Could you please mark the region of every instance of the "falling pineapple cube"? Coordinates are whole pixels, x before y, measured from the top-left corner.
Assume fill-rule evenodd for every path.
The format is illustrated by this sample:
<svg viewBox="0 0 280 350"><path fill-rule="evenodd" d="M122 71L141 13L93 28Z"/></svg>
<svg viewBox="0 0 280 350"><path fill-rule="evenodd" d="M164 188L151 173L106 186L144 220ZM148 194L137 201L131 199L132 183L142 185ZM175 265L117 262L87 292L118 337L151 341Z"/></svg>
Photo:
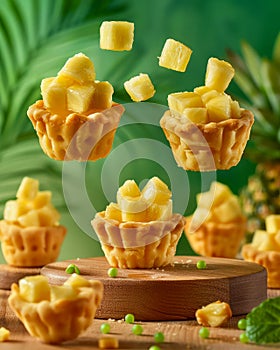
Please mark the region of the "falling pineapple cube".
<svg viewBox="0 0 280 350"><path fill-rule="evenodd" d="M67 89L67 109L77 113L83 113L87 111L88 110L92 100L95 89L95 88L93 84L89 84L85 85L74 84Z"/></svg>
<svg viewBox="0 0 280 350"><path fill-rule="evenodd" d="M78 53L72 57L67 60L65 64L62 68L58 73L58 77L62 78L63 77L74 80L76 82L80 84L83 84L94 81L96 76L95 71L94 65L90 58L85 55L82 53Z"/></svg>
<svg viewBox="0 0 280 350"><path fill-rule="evenodd" d="M276 233L278 231L280 231L280 215L268 215L265 220L266 228L267 232Z"/></svg>
<svg viewBox="0 0 280 350"><path fill-rule="evenodd" d="M42 275L36 275L34 276L28 276L19 280L19 293L20 295L25 301L37 303L43 300L50 300L50 288L47 277L46 277Z"/></svg>
<svg viewBox="0 0 280 350"><path fill-rule="evenodd" d="M173 93L168 95L168 105L171 111L175 111L179 113L182 113L185 108L196 107L203 107L203 104L200 95L194 92L190 92L186 91L187 92L183 92Z"/></svg>
<svg viewBox="0 0 280 350"><path fill-rule="evenodd" d="M167 39L162 50L161 55L159 58L159 65L166 68L181 72L185 72L187 66L189 62L192 51L190 48L180 42L173 39Z"/></svg>
<svg viewBox="0 0 280 350"><path fill-rule="evenodd" d="M211 99L206 103L206 107L208 111L209 121L215 122L219 122L230 118L231 106L230 101L230 97L227 95L220 95L222 96L218 96Z"/></svg>
<svg viewBox="0 0 280 350"><path fill-rule="evenodd" d="M192 108L185 108L183 111L182 115L183 115L188 118L188 120L196 124L206 124L208 121L208 115L207 108L203 107L194 107Z"/></svg>
<svg viewBox="0 0 280 350"><path fill-rule="evenodd" d="M94 86L94 90L91 102L90 107L94 109L99 109L103 110L106 109L111 108L112 104L112 96L114 92L113 86L107 81L95 81Z"/></svg>
<svg viewBox="0 0 280 350"><path fill-rule="evenodd" d="M128 51L132 49L133 42L134 38L134 23L129 22L125 21L104 21L100 27L100 47L101 49L117 51Z"/></svg>
<svg viewBox="0 0 280 350"><path fill-rule="evenodd" d="M211 57L208 61L206 71L205 81L205 85L220 92L224 92L233 78L235 72L233 66L232 68L231 64L225 61L217 59L218 58Z"/></svg>
<svg viewBox="0 0 280 350"><path fill-rule="evenodd" d="M147 74L140 73L138 76L133 77L129 80L124 83L124 86L127 92L130 96L133 101L138 102L146 100L150 98L155 94L155 90L150 78Z"/></svg>
<svg viewBox="0 0 280 350"><path fill-rule="evenodd" d="M39 187L39 181L35 179L28 177L24 177L21 182L16 194L17 199L28 200L34 200L37 195Z"/></svg>

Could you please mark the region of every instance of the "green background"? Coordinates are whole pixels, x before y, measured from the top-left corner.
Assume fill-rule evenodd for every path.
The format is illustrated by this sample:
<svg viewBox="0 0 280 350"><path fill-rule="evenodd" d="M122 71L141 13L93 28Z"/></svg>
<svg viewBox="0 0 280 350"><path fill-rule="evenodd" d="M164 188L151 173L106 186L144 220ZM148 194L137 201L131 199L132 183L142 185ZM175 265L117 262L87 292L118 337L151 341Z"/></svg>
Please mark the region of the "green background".
<svg viewBox="0 0 280 350"><path fill-rule="evenodd" d="M172 92L190 90L199 85L203 85L205 70L208 58L212 56L227 60L226 50L230 49L240 53L240 42L245 39L263 56L270 56L273 43L279 30L279 20L280 6L278 0L203 0L175 1L165 0L143 1L45 0L0 0L0 67L1 71L0 104L0 218L6 201L14 198L18 186L23 176L38 178L41 184L41 189L48 189L52 191L55 206L59 209L62 215L61 223L67 226L68 233L62 248L59 260L81 257L90 257L102 255L99 243L88 235L77 225L66 204L63 192L63 164L50 159L45 156L38 145L38 140L26 115L27 107L40 97L40 82L42 78L55 75L69 56L82 51L93 60L97 74L97 79L110 81L115 89L114 101L127 103L131 102L123 89L124 81L142 72L150 75L157 92L150 102L162 105L167 105L167 95ZM135 34L133 50L129 52L114 52L99 49L99 27L103 20L127 20L135 23ZM77 172L76 191L79 199L79 185L85 183L89 199L96 210L103 210L108 202L102 187L102 171L105 160L100 160L92 164L86 164L84 179L78 178L84 164L73 164ZM158 58L166 38L173 38L187 44L193 51L186 73L175 72L158 66ZM123 167L121 173L116 174L111 167L110 174L114 180L118 175L118 183L122 184L125 179L132 178L139 183L156 174L170 184L169 174L163 169L159 158L148 160L143 157ZM168 146L161 129L153 121L151 125L138 125L137 122L131 125L123 125L117 130L113 150L123 143L140 138L155 140ZM248 176L254 172L255 164L244 158L237 166L227 171L218 171L216 175L219 182L227 183L235 194L247 183ZM201 186L201 177L199 173L187 172L190 189L188 205L184 214L189 215L195 208L195 196ZM184 235L178 245L177 254L193 254ZM242 96L233 81L227 91L233 95ZM79 202L75 203L75 196L71 205L81 208L84 204ZM5 262L1 255L0 261Z"/></svg>

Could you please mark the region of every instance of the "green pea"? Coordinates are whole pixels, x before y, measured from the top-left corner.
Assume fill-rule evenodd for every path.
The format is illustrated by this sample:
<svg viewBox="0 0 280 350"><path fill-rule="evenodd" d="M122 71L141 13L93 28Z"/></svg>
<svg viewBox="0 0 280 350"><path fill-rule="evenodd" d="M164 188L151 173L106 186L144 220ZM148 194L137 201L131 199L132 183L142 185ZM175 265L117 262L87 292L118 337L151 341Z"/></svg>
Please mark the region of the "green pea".
<svg viewBox="0 0 280 350"><path fill-rule="evenodd" d="M204 339L208 338L210 333L208 328L206 327L201 327L199 331L199 336Z"/></svg>
<svg viewBox="0 0 280 350"><path fill-rule="evenodd" d="M125 322L129 324L130 324L134 323L135 319L135 318L133 314L127 314L125 317Z"/></svg>
<svg viewBox="0 0 280 350"><path fill-rule="evenodd" d="M155 345L154 345L150 347L149 350L161 350L159 346Z"/></svg>
<svg viewBox="0 0 280 350"><path fill-rule="evenodd" d="M110 333L110 324L106 323L102 323L104 324L101 324L100 328L100 332L103 334L107 334Z"/></svg>
<svg viewBox="0 0 280 350"><path fill-rule="evenodd" d="M154 339L156 343L163 343L164 341L164 334L162 332L158 332L154 334Z"/></svg>
<svg viewBox="0 0 280 350"><path fill-rule="evenodd" d="M199 260L196 265L197 267L197 269L205 269L206 267L206 262L203 260Z"/></svg>
<svg viewBox="0 0 280 350"><path fill-rule="evenodd" d="M132 328L132 333L136 335L141 335L143 332L143 327L141 325L137 324L135 324Z"/></svg>
<svg viewBox="0 0 280 350"><path fill-rule="evenodd" d="M245 330L247 325L247 320L245 319L241 319L239 320L237 325L240 330Z"/></svg>
<svg viewBox="0 0 280 350"><path fill-rule="evenodd" d="M118 273L118 269L113 267L111 268L109 268L108 271L108 276L113 278L117 277Z"/></svg>
<svg viewBox="0 0 280 350"><path fill-rule="evenodd" d="M240 341L240 342L244 343L248 343L249 341L249 339L246 333L246 332L242 333L241 333L239 337Z"/></svg>

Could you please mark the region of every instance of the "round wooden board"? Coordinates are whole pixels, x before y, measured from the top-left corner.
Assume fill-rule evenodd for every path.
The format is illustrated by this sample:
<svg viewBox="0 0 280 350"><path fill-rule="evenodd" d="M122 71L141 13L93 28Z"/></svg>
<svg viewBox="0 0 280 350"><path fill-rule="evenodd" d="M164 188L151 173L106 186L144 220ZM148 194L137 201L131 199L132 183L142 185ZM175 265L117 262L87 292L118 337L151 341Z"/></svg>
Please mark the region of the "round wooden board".
<svg viewBox="0 0 280 350"><path fill-rule="evenodd" d="M50 283L61 284L70 276L64 271L71 262L79 267L82 276L88 279L98 279L104 283L104 295L101 306L97 311L96 317L106 319L110 318L117 319L123 318L128 312L135 315L136 320L143 321L181 320L194 318L196 310L212 302L219 300L229 303L231 307L233 315L240 315L248 313L251 309L267 298L267 280L266 270L260 265L235 259L211 258L203 258L207 264L207 268L203 270L197 270L196 263L201 257L176 256L172 265L157 269L119 269L117 278L110 278L107 273L109 265L104 257L71 260L49 264L41 269L41 273L49 278Z"/></svg>
<svg viewBox="0 0 280 350"><path fill-rule="evenodd" d="M4 289L9 290L11 286L12 283L17 283L19 279L24 278L22 277L40 274L40 272L41 268L31 268L23 267L25 268L11 266L6 264L1 264L0 267L0 289Z"/></svg>

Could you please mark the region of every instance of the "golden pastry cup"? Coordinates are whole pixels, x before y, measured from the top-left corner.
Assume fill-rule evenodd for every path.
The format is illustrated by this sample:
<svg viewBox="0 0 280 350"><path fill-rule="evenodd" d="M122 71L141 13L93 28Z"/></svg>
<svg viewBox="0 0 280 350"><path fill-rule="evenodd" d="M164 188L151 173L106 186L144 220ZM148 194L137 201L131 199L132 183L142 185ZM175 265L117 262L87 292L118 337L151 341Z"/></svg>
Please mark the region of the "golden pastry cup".
<svg viewBox="0 0 280 350"><path fill-rule="evenodd" d="M11 293L8 299L9 305L16 315L21 321L30 335L37 338L46 343L59 343L77 338L80 334L88 328L92 322L97 309L101 303L103 295L103 284L99 281L89 280L90 287L80 287L76 298L72 299L59 299L55 301L51 301L45 300L37 303L27 302L20 296L18 284L13 283L11 287Z"/></svg>
<svg viewBox="0 0 280 350"><path fill-rule="evenodd" d="M33 125L37 133L41 147L45 154L51 158L57 160L63 160L94 161L107 156L111 150L115 133L124 110L122 105L114 103L111 108L103 111L94 112L86 115L77 113L72 113L66 116L61 116L50 112L44 105L43 100L39 100L28 108L27 114Z"/></svg>
<svg viewBox="0 0 280 350"><path fill-rule="evenodd" d="M212 122L205 124L196 124L186 121L186 118L180 118L180 116L173 115L169 109L164 114L160 121L161 126L169 143L176 161L179 166L186 170L203 171L212 171L218 169L228 169L238 164L241 158L250 135L250 131L254 121L254 116L249 110L243 110L240 119L229 119L218 122Z"/></svg>
<svg viewBox="0 0 280 350"><path fill-rule="evenodd" d="M200 226L194 230L191 228L193 215L186 218L186 222L184 230L186 236L193 250L198 254L203 256L212 257L235 258L239 252L242 243L245 236L246 228L246 218L241 216L239 220L237 220L231 223L221 223L208 221L204 221Z"/></svg>
<svg viewBox="0 0 280 350"><path fill-rule="evenodd" d="M280 252L274 251L260 251L251 244L246 244L242 247L241 254L244 259L248 261L257 263L263 266L267 271L267 286L270 288L280 288Z"/></svg>
<svg viewBox="0 0 280 350"><path fill-rule="evenodd" d="M125 268L154 268L166 266L171 263L176 252L176 248L183 231L185 221L183 216L179 214L174 214L170 220L162 221L140 222L133 222L119 223L117 220L105 219L105 211L98 213L92 221L92 225L101 243L102 249L109 264L114 267Z"/></svg>
<svg viewBox="0 0 280 350"><path fill-rule="evenodd" d="M0 223L0 238L3 255L6 261L9 265L21 267L40 267L52 262L56 261L59 255L61 247L67 231L67 230L63 225L56 226L36 227L38 226L30 227L22 227L12 223L2 220Z"/></svg>

